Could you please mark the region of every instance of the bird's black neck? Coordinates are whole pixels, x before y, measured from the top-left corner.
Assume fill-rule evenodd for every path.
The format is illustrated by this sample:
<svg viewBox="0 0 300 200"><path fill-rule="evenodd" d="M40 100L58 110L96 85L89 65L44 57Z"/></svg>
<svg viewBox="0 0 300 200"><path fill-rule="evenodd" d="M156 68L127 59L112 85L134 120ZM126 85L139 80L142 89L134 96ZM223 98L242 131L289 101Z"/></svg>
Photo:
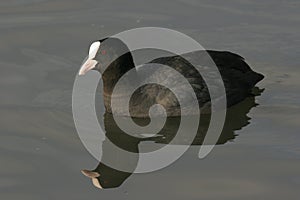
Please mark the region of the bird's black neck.
<svg viewBox="0 0 300 200"><path fill-rule="evenodd" d="M110 96L112 93L115 86L121 77L130 70L135 70L135 66L131 55L130 53L126 53L111 63L103 73L102 75L103 83L103 89L105 94Z"/></svg>
<svg viewBox="0 0 300 200"><path fill-rule="evenodd" d="M114 88L122 76L131 70L134 70L131 77L131 80L126 81L130 86L130 81L136 81L137 77L134 63L130 52L124 54L112 62L106 69L102 74L103 86L103 90L104 104L107 112L111 113L111 99ZM117 94L121 99L123 95L126 95L126 90L124 90L124 94ZM124 85L122 85L122 87L127 87Z"/></svg>

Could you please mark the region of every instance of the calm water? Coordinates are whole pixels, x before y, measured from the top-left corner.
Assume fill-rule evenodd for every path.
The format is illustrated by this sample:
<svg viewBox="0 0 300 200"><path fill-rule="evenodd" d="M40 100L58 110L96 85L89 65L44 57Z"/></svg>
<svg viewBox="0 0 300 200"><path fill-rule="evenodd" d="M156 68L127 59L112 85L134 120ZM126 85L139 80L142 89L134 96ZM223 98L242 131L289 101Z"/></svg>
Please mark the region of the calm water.
<svg viewBox="0 0 300 200"><path fill-rule="evenodd" d="M300 95L299 66L300 4L297 0L249 1L232 0L228 1L188 0L166 1L104 1L100 3L94 0L83 1L14 0L0 2L0 64L1 68L0 79L1 132L0 149L0 199L101 199L273 199L299 199L300 175ZM80 173L81 168L94 169L99 163L87 151L80 141L74 126L71 109L71 94L74 78L86 53L90 41L114 34L124 30L143 26L157 26L175 29L195 38L207 49L227 50L239 53L246 58L254 70L263 73L266 77L258 86L265 89L261 96L256 97L255 102L260 105L253 107L253 99L240 106L239 113L233 121L234 126L210 155L201 161L196 157L200 146L194 145L175 164L156 172L129 176L121 186L115 189L100 190L92 186L91 181ZM167 141L161 138L140 145L156 142L158 146Z"/></svg>

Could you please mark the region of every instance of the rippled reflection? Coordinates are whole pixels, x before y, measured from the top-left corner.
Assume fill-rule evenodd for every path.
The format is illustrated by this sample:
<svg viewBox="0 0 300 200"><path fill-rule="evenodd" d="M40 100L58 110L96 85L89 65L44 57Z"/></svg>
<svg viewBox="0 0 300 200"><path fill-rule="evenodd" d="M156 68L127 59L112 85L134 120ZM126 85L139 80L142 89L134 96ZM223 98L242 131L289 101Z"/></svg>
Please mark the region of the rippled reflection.
<svg viewBox="0 0 300 200"><path fill-rule="evenodd" d="M140 152L145 152L145 150L141 151L139 148L139 144L146 141L151 142L151 140L153 145L147 145L147 152L161 148L161 145L155 145L155 143L162 144L168 144L176 134L180 123L180 117L172 117L168 118L164 127L156 136L152 137L138 138L142 137L143 133L138 137L131 136L122 131L116 124L111 114L105 113L104 116L104 122L106 134L106 138L102 145L102 161L106 157L112 157L115 159L121 164L131 168L133 173L138 162L138 154L135 159L126 160L128 158L121 157L108 149L108 141L110 141L119 147L127 151L138 153ZM217 143L217 145L224 144L229 141L231 141L238 135L234 132L241 129L249 124L251 118L247 116L247 115L252 108L258 105L255 101L255 95L259 95L263 90L254 87L254 95L246 99L238 104L231 107L227 110L225 125ZM93 185L99 188L112 188L119 187L132 173L125 172L114 169L100 162L94 170L82 170L82 173L86 176L92 179ZM210 115L206 114L201 115L200 125L196 136L192 144L193 145L201 145L205 137L210 119ZM140 125L146 125L150 121L147 119L134 119L135 122ZM188 141L186 138L178 138L174 144L183 145ZM189 133L185 133L187 138Z"/></svg>

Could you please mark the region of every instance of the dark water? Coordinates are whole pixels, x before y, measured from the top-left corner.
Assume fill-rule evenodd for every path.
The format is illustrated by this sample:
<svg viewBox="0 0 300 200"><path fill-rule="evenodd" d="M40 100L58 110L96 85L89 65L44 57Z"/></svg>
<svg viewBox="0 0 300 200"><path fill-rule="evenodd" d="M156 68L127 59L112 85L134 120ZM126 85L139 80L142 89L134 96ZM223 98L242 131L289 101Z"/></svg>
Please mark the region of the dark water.
<svg viewBox="0 0 300 200"><path fill-rule="evenodd" d="M287 199L299 199L300 175L300 120L299 66L300 4L297 0L279 1L240 1L234 0L226 1L147 1L83 1L14 0L0 2L0 64L1 68L0 81L1 133L0 150L0 199L82 199L86 198L125 199ZM74 78L86 53L90 41L117 33L121 31L142 26L158 26L178 30L196 39L207 49L227 50L238 53L245 57L254 70L263 73L266 77L258 86L266 90L254 100L259 106L240 105L239 111L244 110L240 123L221 144L217 145L209 156L202 160L197 159L199 145L192 146L175 164L156 172L129 176L118 189L100 190L92 186L91 181L80 173L81 168L93 169L99 164L85 149L79 139L74 126L71 109L71 94ZM165 141L156 139L155 144L161 145Z"/></svg>

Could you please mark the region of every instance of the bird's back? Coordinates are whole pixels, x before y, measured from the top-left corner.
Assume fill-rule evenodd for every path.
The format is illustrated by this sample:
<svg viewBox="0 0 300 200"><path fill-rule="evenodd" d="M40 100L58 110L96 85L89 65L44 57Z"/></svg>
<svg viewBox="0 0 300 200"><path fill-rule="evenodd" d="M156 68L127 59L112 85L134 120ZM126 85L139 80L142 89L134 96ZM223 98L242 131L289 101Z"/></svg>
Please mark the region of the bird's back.
<svg viewBox="0 0 300 200"><path fill-rule="evenodd" d="M172 84L172 88L175 89L178 94L184 96L185 100L185 107L180 107L178 100L171 90L159 84L148 84L139 88L131 97L130 106L131 115L138 117L147 117L149 108L154 104L158 103L164 106L167 112L168 116L176 116L181 115L180 110L183 109L188 109L188 112L193 112L194 108L188 108L189 101L192 101L184 85L184 81L180 79L172 77L172 70L175 70L184 76L185 80L187 80L192 87L195 93L202 112L209 112L210 108L210 95L206 84L202 77L195 67L196 67L209 78L210 85L216 85L217 90L219 86L218 82L223 80L225 88L227 100L227 107L231 106L241 101L251 94L251 90L255 85L258 82L263 79L263 75L254 72L241 56L230 52L218 51L195 51L181 56L177 55L175 56L163 57L153 60L148 64L159 64L169 66L169 69L163 68L150 73L149 70L145 69L140 70L139 73L146 73L149 78L158 80L155 82L168 82ZM221 74L222 80L218 79L217 72L211 69L215 64ZM197 63L194 68L191 63Z"/></svg>

